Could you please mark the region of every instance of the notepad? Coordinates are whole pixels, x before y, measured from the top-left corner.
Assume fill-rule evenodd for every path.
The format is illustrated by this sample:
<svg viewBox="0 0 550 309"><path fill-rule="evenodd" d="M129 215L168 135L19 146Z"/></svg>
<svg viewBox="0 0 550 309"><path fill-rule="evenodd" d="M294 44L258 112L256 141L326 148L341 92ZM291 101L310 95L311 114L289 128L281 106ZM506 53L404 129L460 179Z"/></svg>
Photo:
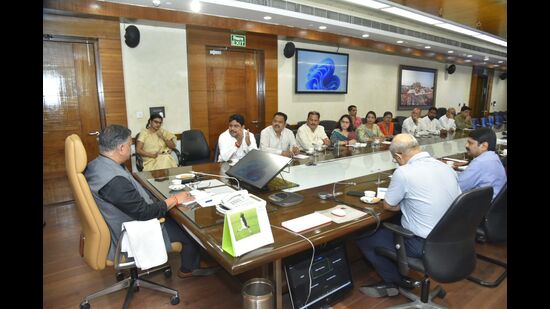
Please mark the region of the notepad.
<svg viewBox="0 0 550 309"><path fill-rule="evenodd" d="M290 220L282 222L282 226L294 232L299 232L307 230L317 226L332 222L331 218L316 212Z"/></svg>

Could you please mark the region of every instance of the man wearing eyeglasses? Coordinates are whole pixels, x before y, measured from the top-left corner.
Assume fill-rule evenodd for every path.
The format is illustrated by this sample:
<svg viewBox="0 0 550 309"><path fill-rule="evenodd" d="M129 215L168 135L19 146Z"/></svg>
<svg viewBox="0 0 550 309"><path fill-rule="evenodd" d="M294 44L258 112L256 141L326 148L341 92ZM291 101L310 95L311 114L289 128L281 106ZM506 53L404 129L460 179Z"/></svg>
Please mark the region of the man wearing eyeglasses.
<svg viewBox="0 0 550 309"><path fill-rule="evenodd" d="M425 239L444 214L455 199L461 192L456 173L447 165L433 158L426 152L421 150L417 140L411 134L400 134L395 136L390 147L390 151L394 159L400 166L394 171L391 182L385 196L384 209L391 211L401 211L401 226L413 233L414 237L405 239L407 256L419 258L422 256L422 250ZM398 287L407 288L412 288L408 280L400 275L397 265L391 260L376 253L375 248L379 247L394 248L393 232L382 227L371 236L360 238L357 243L362 252L371 263L382 278L381 282L359 288L361 292L372 297L394 296L398 294Z"/></svg>
<svg viewBox="0 0 550 309"><path fill-rule="evenodd" d="M439 121L443 129L450 131L448 132L453 132L456 128L456 126L454 118L456 116L456 112L455 108L451 107L449 109L448 107L446 114L441 116L439 119Z"/></svg>

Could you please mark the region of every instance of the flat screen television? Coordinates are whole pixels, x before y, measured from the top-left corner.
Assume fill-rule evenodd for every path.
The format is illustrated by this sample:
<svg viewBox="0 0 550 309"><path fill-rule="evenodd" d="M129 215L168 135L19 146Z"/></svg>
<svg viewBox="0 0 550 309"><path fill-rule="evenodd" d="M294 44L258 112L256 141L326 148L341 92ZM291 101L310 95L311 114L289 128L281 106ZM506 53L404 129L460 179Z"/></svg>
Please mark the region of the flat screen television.
<svg viewBox="0 0 550 309"><path fill-rule="evenodd" d="M227 175L236 178L240 181L257 189L264 190L266 189L266 185L288 165L292 159L287 157L254 149L247 154L228 170L226 172Z"/></svg>
<svg viewBox="0 0 550 309"><path fill-rule="evenodd" d="M348 72L349 54L310 50L306 49L296 49L295 64L295 93L329 93L342 94L347 93L348 83Z"/></svg>

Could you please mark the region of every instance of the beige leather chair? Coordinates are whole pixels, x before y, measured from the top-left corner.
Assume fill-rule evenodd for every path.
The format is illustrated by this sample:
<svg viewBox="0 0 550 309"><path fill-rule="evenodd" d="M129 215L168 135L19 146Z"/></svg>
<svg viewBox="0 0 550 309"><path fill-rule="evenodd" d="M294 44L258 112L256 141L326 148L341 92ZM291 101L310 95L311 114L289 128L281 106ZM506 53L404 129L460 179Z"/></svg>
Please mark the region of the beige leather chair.
<svg viewBox="0 0 550 309"><path fill-rule="evenodd" d="M114 262L107 259L111 238L110 231L95 202L86 179L83 173L87 164L87 157L85 149L79 136L74 133L65 139L65 162L67 174L72 192L75 200L82 229L80 243L80 253L86 263L94 270L102 270L107 266L114 266L116 270L130 269L130 277L124 279L105 289L87 296L80 305L80 309L86 309L90 308L89 300L127 288L129 289L122 308L126 308L134 292L140 286L172 295L171 304L175 305L179 303L179 295L178 291L141 278L140 276L149 274L157 269L168 269L164 274L170 277L171 273L169 266L164 266L139 274L134 262ZM182 248L181 243L175 241L172 245L172 251L180 252ZM117 258L119 255L120 245L117 243Z"/></svg>

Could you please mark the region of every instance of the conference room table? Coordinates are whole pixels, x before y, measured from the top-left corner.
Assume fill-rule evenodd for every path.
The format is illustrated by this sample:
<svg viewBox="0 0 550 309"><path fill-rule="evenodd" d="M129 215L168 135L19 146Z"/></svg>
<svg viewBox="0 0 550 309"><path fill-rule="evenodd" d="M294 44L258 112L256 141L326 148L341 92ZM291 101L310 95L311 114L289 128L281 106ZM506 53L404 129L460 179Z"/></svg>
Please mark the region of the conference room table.
<svg viewBox="0 0 550 309"><path fill-rule="evenodd" d="M336 190L344 193L338 199L363 212L367 206L373 209L379 220L370 213L354 220L338 224L333 222L310 229L300 233L311 241L315 246L354 235L365 230L374 228L378 223L395 215L397 213L384 210L381 202L374 204L364 204L358 197L347 195L347 191L377 190L377 187L388 187L391 173L398 165L394 163L388 149L389 144L369 145L359 148L344 147L330 150L326 149L304 159L294 161L287 171L282 172L284 179L299 185L285 190L299 193L305 199L299 204L288 207L274 206L267 197L274 192L249 192L267 201L267 210L274 240L272 244L261 247L237 257L231 256L222 249L222 241L224 216L216 211L216 207L202 207L195 205L173 207L169 214L184 227L206 251L213 258L231 275L237 275L261 267L263 276L268 277L269 264L273 267L276 307L282 309L282 263L284 258L310 249L311 245L305 240L282 227L282 222L315 212L331 208L341 203L334 200L323 200L318 197L319 192L332 192L334 183L342 181L355 182L355 186L336 184ZM213 163L186 166L160 170L134 173L134 177L157 198L162 200L173 194L168 187L176 175L193 171L222 175L230 168L229 163ZM464 146L468 132L459 130L453 134L419 137L423 150L438 158L449 156L463 158ZM220 181L228 184L234 180L220 178Z"/></svg>

